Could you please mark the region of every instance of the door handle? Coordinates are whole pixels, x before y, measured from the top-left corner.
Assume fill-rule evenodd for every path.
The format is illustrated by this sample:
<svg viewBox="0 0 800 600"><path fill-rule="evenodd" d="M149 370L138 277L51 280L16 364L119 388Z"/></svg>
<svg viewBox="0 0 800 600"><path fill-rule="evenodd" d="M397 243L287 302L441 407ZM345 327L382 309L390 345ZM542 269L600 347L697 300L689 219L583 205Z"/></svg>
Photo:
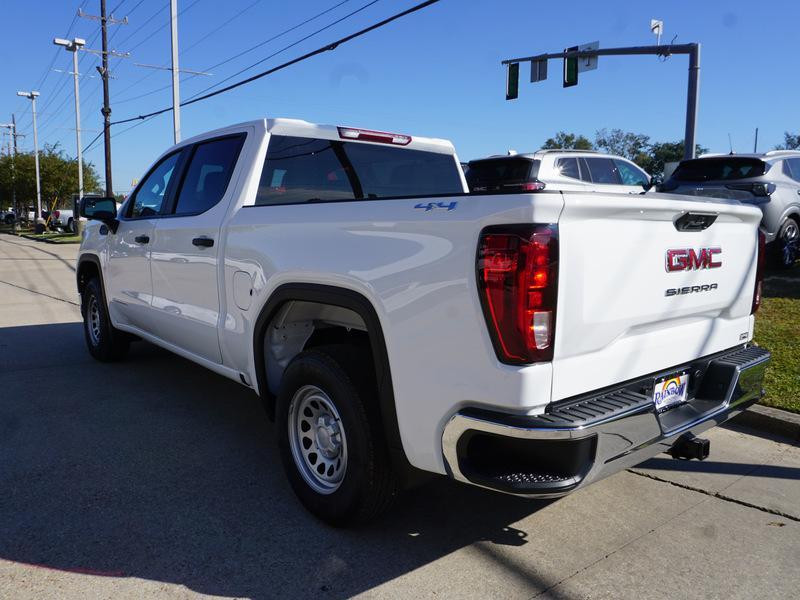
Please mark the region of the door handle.
<svg viewBox="0 0 800 600"><path fill-rule="evenodd" d="M213 239L206 237L197 237L192 240L192 245L199 247L213 247L214 243Z"/></svg>
<svg viewBox="0 0 800 600"><path fill-rule="evenodd" d="M150 239L149 236L145 235L139 235L141 236L137 236L133 239L138 243L141 244L145 244L149 243Z"/></svg>

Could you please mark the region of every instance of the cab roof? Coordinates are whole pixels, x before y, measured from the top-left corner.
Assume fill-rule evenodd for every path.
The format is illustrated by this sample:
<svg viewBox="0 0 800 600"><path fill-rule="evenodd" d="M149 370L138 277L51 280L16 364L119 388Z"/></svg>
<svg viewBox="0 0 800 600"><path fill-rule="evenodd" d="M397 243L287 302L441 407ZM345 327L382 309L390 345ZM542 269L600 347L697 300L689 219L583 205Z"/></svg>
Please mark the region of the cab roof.
<svg viewBox="0 0 800 600"><path fill-rule="evenodd" d="M244 122L207 132L186 140L179 145L182 145L225 134L248 127L264 130L268 133L278 135L348 141L356 143L362 143L386 145L380 142L342 137L339 128L406 137L410 137L410 142L402 144L390 144L400 148L420 150L444 154L455 155L455 148L449 140L417 136L403 133L393 133L343 124L337 125L316 124L304 120L285 118L268 118Z"/></svg>

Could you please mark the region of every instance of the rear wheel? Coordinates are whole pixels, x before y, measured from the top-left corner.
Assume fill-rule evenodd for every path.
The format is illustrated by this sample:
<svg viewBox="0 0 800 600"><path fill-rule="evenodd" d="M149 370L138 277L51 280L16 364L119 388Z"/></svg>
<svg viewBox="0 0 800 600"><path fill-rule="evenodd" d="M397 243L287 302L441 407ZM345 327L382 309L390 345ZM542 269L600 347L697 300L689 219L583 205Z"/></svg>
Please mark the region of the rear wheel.
<svg viewBox="0 0 800 600"><path fill-rule="evenodd" d="M337 526L354 524L366 521L388 508L397 491L396 478L390 463L375 409L375 389L372 372L373 367L367 353L349 345L332 345L304 352L295 357L284 372L277 401L276 422L278 442L285 471L295 493L306 508L320 519Z"/></svg>
<svg viewBox="0 0 800 600"><path fill-rule="evenodd" d="M800 224L792 217L786 219L780 228L774 243L775 245L775 264L783 268L791 268L800 255Z"/></svg>
<svg viewBox="0 0 800 600"><path fill-rule="evenodd" d="M96 359L103 362L110 362L118 360L124 357L128 350L131 338L125 333L113 327L109 318L99 279L95 277L86 283L82 296L81 310L83 315L85 339L90 354Z"/></svg>

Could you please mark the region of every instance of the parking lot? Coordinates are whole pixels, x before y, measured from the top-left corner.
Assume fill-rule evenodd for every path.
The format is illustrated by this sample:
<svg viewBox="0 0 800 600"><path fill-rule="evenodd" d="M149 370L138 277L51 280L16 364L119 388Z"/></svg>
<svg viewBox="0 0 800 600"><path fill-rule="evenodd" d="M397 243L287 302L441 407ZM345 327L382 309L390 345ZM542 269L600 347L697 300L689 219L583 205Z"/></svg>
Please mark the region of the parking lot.
<svg viewBox="0 0 800 600"><path fill-rule="evenodd" d="M552 503L525 501L439 479L404 494L392 511L366 529L337 531L310 517L294 498L281 470L271 429L253 392L149 344L135 344L126 363L99 364L85 350L74 278L75 245L50 245L0 234L0 598L285 597L414 596L596 598L617 597L796 598L800 580L800 448L795 441L734 425L710 432L711 456L706 462L681 462L662 456Z"/></svg>

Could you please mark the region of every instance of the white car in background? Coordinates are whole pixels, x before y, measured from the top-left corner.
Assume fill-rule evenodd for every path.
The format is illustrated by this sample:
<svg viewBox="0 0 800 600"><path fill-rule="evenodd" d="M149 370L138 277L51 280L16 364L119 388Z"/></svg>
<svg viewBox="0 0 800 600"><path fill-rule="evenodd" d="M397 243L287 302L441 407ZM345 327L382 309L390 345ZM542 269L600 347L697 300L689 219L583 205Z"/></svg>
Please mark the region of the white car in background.
<svg viewBox="0 0 800 600"><path fill-rule="evenodd" d="M470 192L487 193L552 190L559 191L596 191L626 193L641 193L651 188L654 183L649 174L629 160L619 156L602 154L594 151L557 149L559 150L540 150L533 153L498 155L470 161L466 173Z"/></svg>

